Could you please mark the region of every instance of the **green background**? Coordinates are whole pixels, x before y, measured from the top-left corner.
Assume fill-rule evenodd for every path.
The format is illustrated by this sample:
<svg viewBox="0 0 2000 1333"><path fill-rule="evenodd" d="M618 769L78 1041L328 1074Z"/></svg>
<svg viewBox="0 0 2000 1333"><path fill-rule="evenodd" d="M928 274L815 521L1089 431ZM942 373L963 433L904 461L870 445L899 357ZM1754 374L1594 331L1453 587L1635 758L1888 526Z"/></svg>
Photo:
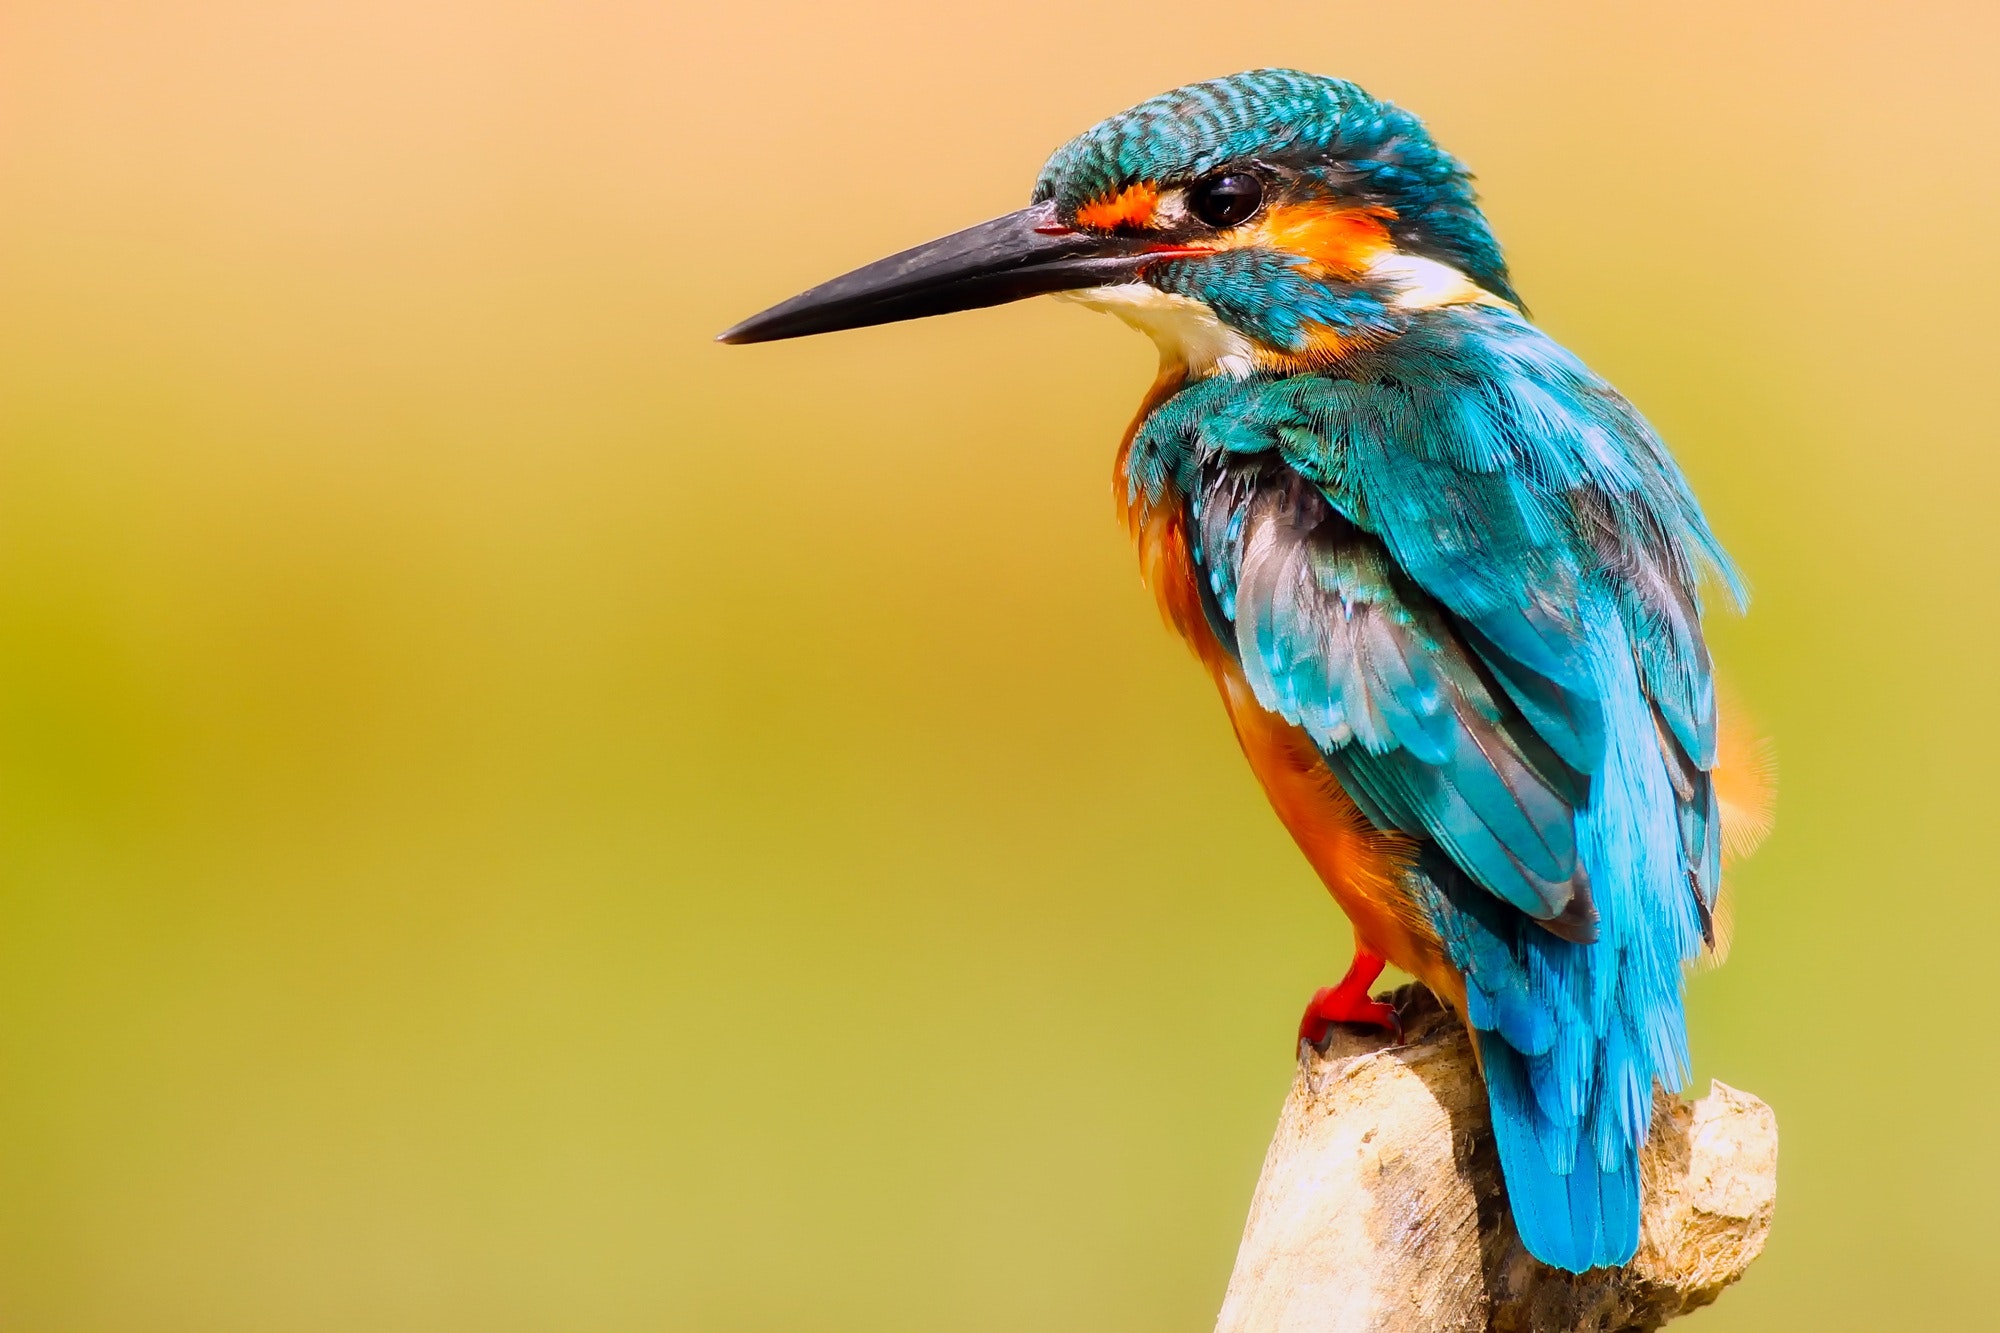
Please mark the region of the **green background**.
<svg viewBox="0 0 2000 1333"><path fill-rule="evenodd" d="M1969 1328L1985 1321L2000 1169L1987 943L2000 925L1989 861L1995 626L1996 11L1989 3L1145 5L395 0L10 3L0 7L0 1324L26 1330L1202 1330L1213 1319L1308 993L1344 967L1347 931L1253 787L1202 675L1161 627L1110 510L1111 449L1151 374L1151 348L1113 322L1047 302L777 347L717 348L713 331L817 279L1021 203L1046 151L1103 115L1178 82L1273 62L1344 74L1419 111L1476 170L1535 313L1663 427L1755 588L1752 615L1713 625L1723 668L1779 749L1778 832L1741 873L1734 961L1691 991L1697 1069L1766 1096L1785 1129L1779 1222L1767 1256L1701 1329Z"/></svg>

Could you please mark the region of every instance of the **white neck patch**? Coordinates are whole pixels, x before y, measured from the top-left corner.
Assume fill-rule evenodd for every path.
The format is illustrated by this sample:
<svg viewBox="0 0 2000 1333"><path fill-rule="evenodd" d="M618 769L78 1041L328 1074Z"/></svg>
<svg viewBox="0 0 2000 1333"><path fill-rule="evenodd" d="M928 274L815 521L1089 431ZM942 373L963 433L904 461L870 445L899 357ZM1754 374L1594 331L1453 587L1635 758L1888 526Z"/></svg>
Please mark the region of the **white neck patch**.
<svg viewBox="0 0 2000 1333"><path fill-rule="evenodd" d="M1408 310L1427 309L1466 304L1483 304L1506 307L1505 301L1475 284L1460 270L1435 260L1393 250L1383 253L1368 264L1366 276L1387 282L1397 292L1391 303L1393 308Z"/></svg>

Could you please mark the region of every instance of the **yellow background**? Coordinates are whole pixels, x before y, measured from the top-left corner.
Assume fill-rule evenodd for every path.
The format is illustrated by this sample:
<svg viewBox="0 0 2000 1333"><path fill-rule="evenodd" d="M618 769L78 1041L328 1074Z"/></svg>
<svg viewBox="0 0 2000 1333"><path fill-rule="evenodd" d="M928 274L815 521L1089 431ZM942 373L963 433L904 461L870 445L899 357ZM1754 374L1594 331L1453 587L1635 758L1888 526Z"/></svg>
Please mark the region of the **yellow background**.
<svg viewBox="0 0 2000 1333"><path fill-rule="evenodd" d="M1299 1006L1345 965L1346 930L1254 790L1201 676L1157 623L1107 499L1112 444L1150 375L1151 349L1113 322L1047 302L774 347L715 347L719 327L853 264L1020 205L1046 152L1103 115L1178 82L1276 62L1346 75L1421 112L1476 169L1530 305L1664 428L1756 590L1752 616L1713 627L1721 660L1781 750L1779 831L1742 876L1735 960L1692 987L1697 1065L1774 1103L1785 1128L1780 1222L1766 1259L1696 1328L1758 1330L1984 1325L2000 1186L1993 1023L1996 489L1996 9L1985 3L1211 5L450 0L13 1L0 8L0 1325L25 1330L1202 1330L1213 1316L1278 1099Z"/></svg>

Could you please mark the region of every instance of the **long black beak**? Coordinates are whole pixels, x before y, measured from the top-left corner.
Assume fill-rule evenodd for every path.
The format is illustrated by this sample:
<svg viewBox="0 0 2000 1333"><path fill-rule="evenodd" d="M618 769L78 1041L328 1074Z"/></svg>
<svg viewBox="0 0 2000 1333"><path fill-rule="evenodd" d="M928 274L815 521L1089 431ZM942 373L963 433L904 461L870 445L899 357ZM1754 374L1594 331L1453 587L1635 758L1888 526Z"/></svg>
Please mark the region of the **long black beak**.
<svg viewBox="0 0 2000 1333"><path fill-rule="evenodd" d="M1180 252L1139 239L1073 231L1057 222L1054 203L1044 202L897 254L826 282L748 319L718 336L724 344L754 343L862 327L996 305L1036 295L1133 281L1144 266Z"/></svg>

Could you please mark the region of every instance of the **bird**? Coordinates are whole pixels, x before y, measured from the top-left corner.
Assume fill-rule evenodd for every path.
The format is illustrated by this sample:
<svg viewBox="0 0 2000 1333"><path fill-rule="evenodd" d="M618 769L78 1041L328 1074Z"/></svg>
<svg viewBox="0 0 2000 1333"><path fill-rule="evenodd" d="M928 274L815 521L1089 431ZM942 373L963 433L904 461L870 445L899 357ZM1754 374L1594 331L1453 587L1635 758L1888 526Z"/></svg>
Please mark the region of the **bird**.
<svg viewBox="0 0 2000 1333"><path fill-rule="evenodd" d="M1530 320L1468 171L1415 115L1342 79L1275 67L1184 85L1111 116L1053 152L1025 208L839 276L735 325L719 341L753 343L964 311L1049 293L1118 316L1158 344L1161 369L1117 451L1113 491L1162 614L1213 679L1243 753L1280 820L1354 928L1351 968L1307 1004L1298 1040L1321 1046L1336 1024L1400 1031L1395 1007L1369 991L1389 963L1424 983L1470 1030L1516 1230L1533 1257L1572 1273L1631 1261L1640 1242L1640 1157L1659 1090L1689 1081L1685 976L1727 949L1722 868L1768 825L1768 778L1740 721L1723 719L1702 620L1704 594L1745 606L1744 585L1661 437L1631 403Z"/></svg>

